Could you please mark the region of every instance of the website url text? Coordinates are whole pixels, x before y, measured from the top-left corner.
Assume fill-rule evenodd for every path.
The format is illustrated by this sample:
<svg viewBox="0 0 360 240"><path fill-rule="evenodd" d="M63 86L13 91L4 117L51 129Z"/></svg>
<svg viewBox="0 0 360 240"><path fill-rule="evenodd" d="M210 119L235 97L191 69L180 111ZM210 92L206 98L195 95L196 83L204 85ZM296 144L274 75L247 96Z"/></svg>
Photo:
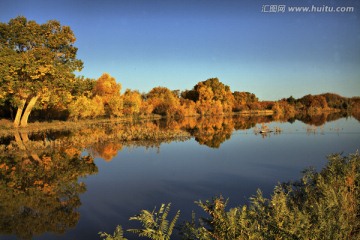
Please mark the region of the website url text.
<svg viewBox="0 0 360 240"><path fill-rule="evenodd" d="M300 13L351 13L355 11L355 8L350 6L337 7L324 5L320 6L314 6L316 5L308 6L296 6L276 5L262 5L262 7L261 12L266 13L283 13L287 12Z"/></svg>

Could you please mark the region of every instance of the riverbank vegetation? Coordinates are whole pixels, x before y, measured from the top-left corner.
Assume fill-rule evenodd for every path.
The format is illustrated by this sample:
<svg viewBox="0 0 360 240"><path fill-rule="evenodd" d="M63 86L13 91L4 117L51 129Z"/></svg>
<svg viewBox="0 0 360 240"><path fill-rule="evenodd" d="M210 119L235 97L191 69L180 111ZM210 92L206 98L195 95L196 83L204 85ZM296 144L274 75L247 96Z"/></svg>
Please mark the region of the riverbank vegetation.
<svg viewBox="0 0 360 240"><path fill-rule="evenodd" d="M143 118L147 118L156 115L179 119L188 116L226 115L236 113L253 114L258 113L273 114L279 118L285 116L290 117L299 114L318 114L324 112L344 111L358 115L360 111L360 97L347 98L331 93L316 95L309 95L296 99L291 96L277 101L261 101L253 93L237 91L233 91L217 78L211 78L199 82L190 90L172 90L162 86L157 86L146 93L141 93L137 90L127 89L121 94L121 85L110 74L105 73L97 79L91 79L80 76L75 76L74 72L82 70L83 63L76 57L77 49L74 45L76 38L69 26L62 26L58 21L52 20L40 25L34 21L29 21L24 17L17 17L6 23L0 23L0 88L0 118L12 120L14 127L26 127L29 121L77 121L83 119Z"/></svg>
<svg viewBox="0 0 360 240"><path fill-rule="evenodd" d="M360 239L360 156L358 152L347 156L336 154L328 156L328 163L322 171L317 172L313 169L308 169L303 172L302 178L298 181L278 184L274 189L270 198L265 198L260 190L251 198L249 204L228 209L227 205L228 201L221 196L208 200L195 202L208 216L196 219L194 211L191 220L176 225L181 239L223 240L242 239L352 239ZM167 218L171 206L162 204L160 214L154 211L142 210L140 214L129 219L138 221L142 225L137 229L125 230L150 239L171 239L172 229L181 211L177 212L171 222ZM101 237L106 240L119 239L127 239L122 228L118 226L114 234L100 233ZM166 206L166 214L164 214L164 206Z"/></svg>
<svg viewBox="0 0 360 240"><path fill-rule="evenodd" d="M143 120L121 120L117 119L105 120L81 120L67 124L61 122L49 123L30 123L27 128L12 128L12 123L9 121L5 122L11 127L8 129L0 129L0 156L3 151L5 155L12 152L31 152L40 150L54 144L59 145L77 147L81 150L85 148L94 152L95 156L99 156L110 161L123 146L139 145L156 147L165 142L186 140L192 137L200 144L213 148L219 148L222 143L230 139L234 131L241 130L248 130L253 128L255 134L260 134L264 137L274 134L282 134L282 130L278 126L274 126L266 131L260 131L265 129L270 122L277 121L281 121L292 122L296 120L304 122L308 125L307 129L311 129L314 134L322 125L329 121L333 121L347 116L340 113L327 113L329 112L318 115L306 116L304 118L276 119L274 115L269 116L249 115L216 116L199 118L197 117L187 117L179 119L160 118Z"/></svg>

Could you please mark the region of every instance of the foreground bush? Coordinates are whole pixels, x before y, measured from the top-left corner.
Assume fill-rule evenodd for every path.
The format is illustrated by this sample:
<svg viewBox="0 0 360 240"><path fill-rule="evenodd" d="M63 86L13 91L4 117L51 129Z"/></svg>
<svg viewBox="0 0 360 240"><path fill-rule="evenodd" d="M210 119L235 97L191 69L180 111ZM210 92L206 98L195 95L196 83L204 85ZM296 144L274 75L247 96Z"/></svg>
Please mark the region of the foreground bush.
<svg viewBox="0 0 360 240"><path fill-rule="evenodd" d="M276 186L270 199L264 198L260 190L251 199L249 206L245 205L226 210L227 201L220 196L204 202L200 201L196 202L209 216L205 218L195 219L195 214L190 222L185 222L178 227L180 236L184 239L202 239L206 240L235 239L360 239L360 157L358 152L347 156L342 156L338 154L328 156L329 161L326 167L319 173L312 169L304 170L301 181L280 184ZM152 239L170 239L171 232L164 238L159 235L143 235L144 232L154 232L158 231L157 225L145 225L144 223L152 219L158 219L161 226L161 221L166 221L162 224L168 224L166 217L159 220L156 213L142 210L141 215L147 213L147 221L143 218L131 218L131 220L138 220L143 223L143 229L135 230L127 230ZM125 239L119 226L113 236L105 234L100 235L108 239ZM171 223L175 224L179 211Z"/></svg>

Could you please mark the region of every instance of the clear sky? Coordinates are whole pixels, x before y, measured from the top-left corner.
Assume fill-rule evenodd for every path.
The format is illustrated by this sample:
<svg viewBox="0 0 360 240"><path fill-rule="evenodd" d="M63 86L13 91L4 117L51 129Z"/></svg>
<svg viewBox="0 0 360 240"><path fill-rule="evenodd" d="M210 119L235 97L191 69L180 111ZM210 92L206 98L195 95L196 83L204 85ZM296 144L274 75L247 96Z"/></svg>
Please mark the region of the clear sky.
<svg viewBox="0 0 360 240"><path fill-rule="evenodd" d="M197 83L216 76L224 83L230 86L232 91L247 91L255 93L261 100L275 100L292 95L297 98L307 94L333 92L348 96L360 96L360 0L354 0L228 0L180 0L176 1L168 0L38 0L0 0L0 22L7 22L12 18L21 15L42 24L51 19L59 20L62 25L70 25L77 38L78 56L84 63L84 69L78 74L97 79L102 73L107 72L114 77L123 87L147 92L156 86L164 86L172 89L189 90ZM355 7L352 13L332 13L326 12L299 13L289 12L288 7L295 6L313 7L312 5L320 7ZM270 12L270 5L286 5L285 12Z"/></svg>

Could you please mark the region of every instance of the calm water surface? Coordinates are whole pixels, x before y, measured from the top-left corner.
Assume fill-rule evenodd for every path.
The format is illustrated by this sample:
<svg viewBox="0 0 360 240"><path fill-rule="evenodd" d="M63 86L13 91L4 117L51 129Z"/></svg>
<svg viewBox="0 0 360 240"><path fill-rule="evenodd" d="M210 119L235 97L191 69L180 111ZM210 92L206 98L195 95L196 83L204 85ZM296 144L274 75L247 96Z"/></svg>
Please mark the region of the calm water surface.
<svg viewBox="0 0 360 240"><path fill-rule="evenodd" d="M172 202L172 214L180 208L181 214L178 224L184 220L190 220L192 210L201 215L202 211L193 201L210 199L220 194L229 199L229 207L248 203L248 199L260 188L268 198L277 182L296 180L301 177L301 171L311 166L319 170L327 163L326 156L332 153L353 153L360 148L360 125L358 121L352 118L343 118L325 124L320 127L309 126L299 121L292 123L284 123L274 122L267 124L271 130L279 126L283 131L279 134L272 133L266 136L255 133L254 129L261 128L260 123L251 129L233 131L229 139L221 143L218 148L212 148L206 145L198 143L194 137L186 141L163 143L157 148L124 146L113 158L106 161L100 157L95 157L95 163L98 169L98 173L79 179L86 184L86 191L80 195L81 206L77 209L80 215L76 226L67 230L64 234L45 233L39 236L34 236L34 239L99 239L98 232L103 231L112 233L117 225L121 224L124 228L138 227L137 222L128 222L129 217L133 216L143 209L151 210L162 203ZM125 234L130 239L135 239L133 234ZM8 235L2 236L11 239L15 238ZM88 150L84 150L83 155L86 155Z"/></svg>

